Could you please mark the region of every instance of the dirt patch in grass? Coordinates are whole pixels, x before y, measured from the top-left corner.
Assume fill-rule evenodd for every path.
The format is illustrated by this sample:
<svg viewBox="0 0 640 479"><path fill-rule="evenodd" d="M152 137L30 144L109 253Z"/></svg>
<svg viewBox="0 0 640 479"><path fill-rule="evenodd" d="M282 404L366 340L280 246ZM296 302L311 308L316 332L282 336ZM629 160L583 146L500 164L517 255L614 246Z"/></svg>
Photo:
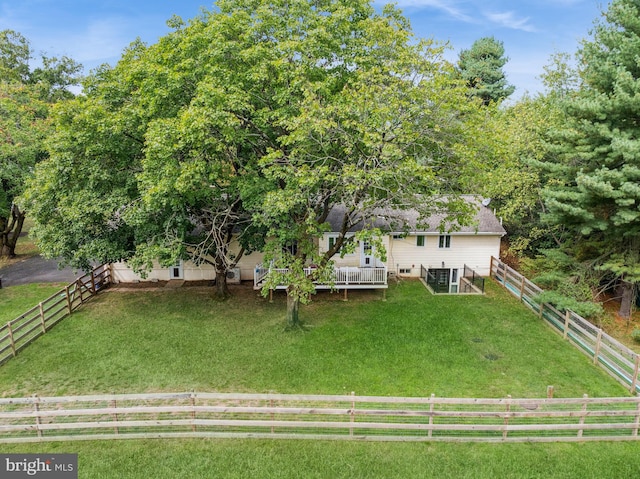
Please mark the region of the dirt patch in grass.
<svg viewBox="0 0 640 479"><path fill-rule="evenodd" d="M602 304L605 311L602 323L602 327L605 332L640 354L640 344L633 340L632 333L635 329L640 329L640 310L635 310L630 319L622 318L618 313L620 303L616 301L607 301Z"/></svg>

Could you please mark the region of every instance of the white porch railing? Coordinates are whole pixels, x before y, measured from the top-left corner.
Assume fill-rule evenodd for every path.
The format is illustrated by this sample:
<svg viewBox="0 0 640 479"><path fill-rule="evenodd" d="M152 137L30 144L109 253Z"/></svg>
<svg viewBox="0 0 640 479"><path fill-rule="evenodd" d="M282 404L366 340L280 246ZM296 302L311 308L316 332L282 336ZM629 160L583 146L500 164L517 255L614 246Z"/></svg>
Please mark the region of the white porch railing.
<svg viewBox="0 0 640 479"><path fill-rule="evenodd" d="M364 286L369 285L374 286L387 285L387 267L359 267L343 266L334 268L333 275L333 285L341 288L351 286ZM288 273L288 268L271 268L259 263L254 270L254 288L260 288L264 283L270 272ZM311 275L315 268L308 267L304 269L305 275ZM318 287L329 287L329 284L324 284L316 283Z"/></svg>

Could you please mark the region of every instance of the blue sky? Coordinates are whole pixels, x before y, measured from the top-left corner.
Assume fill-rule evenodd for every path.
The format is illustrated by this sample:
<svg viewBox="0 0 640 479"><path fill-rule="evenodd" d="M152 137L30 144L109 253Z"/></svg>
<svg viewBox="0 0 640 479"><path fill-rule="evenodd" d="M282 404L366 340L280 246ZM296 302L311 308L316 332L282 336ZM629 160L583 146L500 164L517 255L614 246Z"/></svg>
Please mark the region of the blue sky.
<svg viewBox="0 0 640 479"><path fill-rule="evenodd" d="M509 82L517 87L514 97L520 97L525 91L536 93L542 89L539 77L551 54L559 51L572 53L576 51L580 40L587 37L594 21L609 2L608 0L396 0L397 4L410 20L414 31L418 36L450 43L449 59L455 62L461 49L468 49L477 38L492 36L503 42L509 61L505 67ZM0 29L13 29L28 37L35 52L45 52L51 56L67 55L91 69L102 63L115 64L124 48L138 37L150 45L169 31L166 22L174 13L186 20L197 15L202 7L211 8L214 2L207 0L108 0L102 1L80 0L0 0ZM376 7L387 2L375 0Z"/></svg>

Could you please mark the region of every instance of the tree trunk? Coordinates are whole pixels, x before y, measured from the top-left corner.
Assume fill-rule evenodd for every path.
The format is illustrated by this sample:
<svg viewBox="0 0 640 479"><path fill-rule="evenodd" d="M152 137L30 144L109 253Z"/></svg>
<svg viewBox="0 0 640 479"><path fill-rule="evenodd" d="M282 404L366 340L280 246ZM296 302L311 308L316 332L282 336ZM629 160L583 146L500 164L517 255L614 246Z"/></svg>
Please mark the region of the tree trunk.
<svg viewBox="0 0 640 479"><path fill-rule="evenodd" d="M226 299L230 296L230 292L228 287L226 275L227 272L225 268L216 268L215 291L215 297L219 299Z"/></svg>
<svg viewBox="0 0 640 479"><path fill-rule="evenodd" d="M287 294L287 311L286 315L287 329L293 329L300 328L302 325L299 318L299 309L300 299L290 294Z"/></svg>
<svg viewBox="0 0 640 479"><path fill-rule="evenodd" d="M14 204L11 209L11 218L0 218L0 257L16 257L15 250L17 242L22 230L25 218L25 214Z"/></svg>
<svg viewBox="0 0 640 479"><path fill-rule="evenodd" d="M632 313L633 303L635 299L636 288L634 284L626 281L622 281L621 286L622 294L621 299L621 303L619 312L619 316L626 319L630 318Z"/></svg>

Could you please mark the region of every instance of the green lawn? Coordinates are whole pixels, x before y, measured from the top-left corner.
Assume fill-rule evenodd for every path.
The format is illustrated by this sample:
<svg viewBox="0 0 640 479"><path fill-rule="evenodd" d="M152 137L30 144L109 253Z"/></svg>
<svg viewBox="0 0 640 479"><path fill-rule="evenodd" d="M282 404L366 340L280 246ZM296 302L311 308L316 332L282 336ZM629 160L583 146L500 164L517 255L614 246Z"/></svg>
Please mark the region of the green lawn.
<svg viewBox="0 0 640 479"><path fill-rule="evenodd" d="M64 288L65 283L55 283L51 284L34 284L6 287L0 289L0 324L3 324L16 318L42 301Z"/></svg>
<svg viewBox="0 0 640 479"><path fill-rule="evenodd" d="M79 478L94 479L160 479L261 478L347 479L476 478L525 479L574 478L579 479L638 478L640 473L637 457L640 450L637 443L533 444L390 443L263 440L195 440L159 440L5 445L0 445L0 451L26 453L79 453Z"/></svg>
<svg viewBox="0 0 640 479"><path fill-rule="evenodd" d="M0 368L0 388L4 396L46 395L177 390L338 394L353 391L362 395L498 397L544 397L547 385L555 385L556 396L620 396L628 393L553 332L509 294L490 281L486 297L430 296L419 282L406 281L391 287L384 303L379 292L350 293L350 301L342 302L342 295L323 293L301 311L309 327L306 331L284 332L284 296L277 294L273 304L245 288L237 299L222 303L214 301L207 292L188 289L147 292L107 292L87 304ZM640 476L638 443L529 444L383 443L266 440L136 440L0 445L0 453L78 452L80 478L269 478L592 478Z"/></svg>
<svg viewBox="0 0 640 479"><path fill-rule="evenodd" d="M487 296L430 296L419 281L406 281L390 288L384 303L379 292L352 293L348 302L341 301L341 295L324 293L300 312L309 325L307 331L285 332L283 326L285 296L278 294L272 304L245 287L240 298L222 303L213 300L207 291L173 290L104 293L47 333L0 369L0 388L4 396L48 395L196 390L207 391L340 394L353 391L360 395L475 397L544 397L548 385L554 385L557 397L626 395L625 389L591 364L587 358L566 343L500 287L490 282Z"/></svg>

